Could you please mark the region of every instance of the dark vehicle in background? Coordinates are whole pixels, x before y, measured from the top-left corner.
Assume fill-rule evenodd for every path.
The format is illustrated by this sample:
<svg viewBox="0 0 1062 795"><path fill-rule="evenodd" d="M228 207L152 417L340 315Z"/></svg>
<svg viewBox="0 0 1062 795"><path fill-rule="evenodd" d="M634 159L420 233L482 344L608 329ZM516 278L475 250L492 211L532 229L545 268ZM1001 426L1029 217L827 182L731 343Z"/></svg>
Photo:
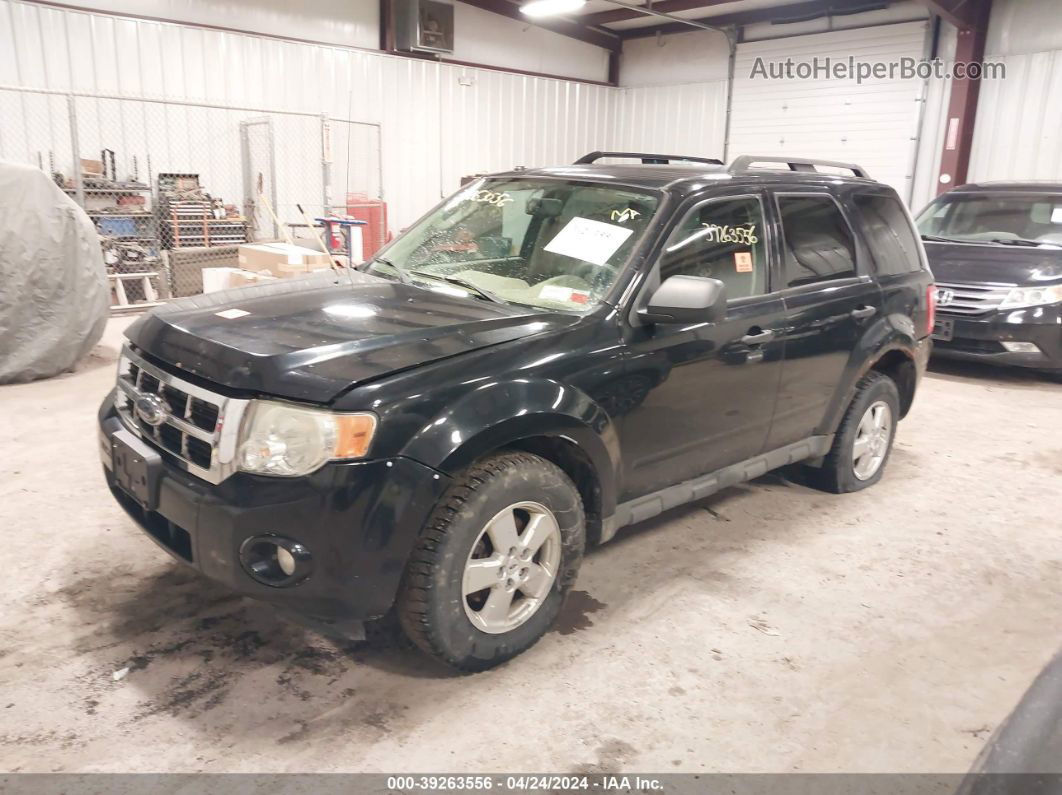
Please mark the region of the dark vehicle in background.
<svg viewBox="0 0 1062 795"><path fill-rule="evenodd" d="M919 214L918 224L937 283L937 321L933 332L935 355L1031 368L1062 375L1062 183L988 183L965 185L941 195Z"/></svg>
<svg viewBox="0 0 1062 795"><path fill-rule="evenodd" d="M509 172L472 182L421 219L359 271L175 301L147 314L128 329L115 387L99 409L101 456L111 493L151 537L177 559L230 588L327 623L363 622L395 612L404 631L420 648L462 671L487 669L531 647L553 623L576 577L586 545L607 541L621 528L785 465L803 463L813 484L837 493L864 489L882 478L899 420L908 412L929 355L933 284L913 222L894 191L845 164L746 157L732 163L655 155L593 153L571 166ZM640 158L641 164L600 164L605 159Z"/></svg>

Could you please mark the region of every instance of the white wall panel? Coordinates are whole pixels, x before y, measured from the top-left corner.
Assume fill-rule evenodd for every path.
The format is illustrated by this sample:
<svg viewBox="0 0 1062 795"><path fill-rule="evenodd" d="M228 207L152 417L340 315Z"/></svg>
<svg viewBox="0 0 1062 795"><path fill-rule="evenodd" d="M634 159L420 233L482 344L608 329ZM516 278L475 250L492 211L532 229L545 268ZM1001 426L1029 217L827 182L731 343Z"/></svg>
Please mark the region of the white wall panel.
<svg viewBox="0 0 1062 795"><path fill-rule="evenodd" d="M729 42L723 33L707 31L694 31L660 37L632 39L624 43L621 60L620 83L626 87L672 85L678 84L711 82L728 79Z"/></svg>
<svg viewBox="0 0 1062 795"><path fill-rule="evenodd" d="M806 156L860 163L877 179L892 185L905 199L910 192L923 82L916 80L868 80L858 85L854 79L774 80L750 77L757 57L770 61L810 61L817 56L841 60L852 56L858 61L891 62L903 57L921 58L924 52L926 23L912 22L749 43L738 45L731 127L730 154Z"/></svg>
<svg viewBox="0 0 1062 795"><path fill-rule="evenodd" d="M1006 67L1006 79L982 81L969 174L970 181L989 180L1062 180L1062 28L1057 24L1058 0L997 0L993 8L986 48L986 60L1002 62Z"/></svg>
<svg viewBox="0 0 1062 795"><path fill-rule="evenodd" d="M583 83L476 69L342 48L0 0L0 85L119 94L232 107L221 112L179 104L78 98L81 155L94 157L103 146L117 150L120 171L127 171L135 153L145 176L147 156L152 156L152 170L188 170L203 173L203 182L231 203L242 198L239 169L232 153L239 121L261 115L261 110L298 111L380 126L380 152L363 132L345 137L343 158L332 175L338 199L347 187L371 193L380 189L376 176L382 158L383 197L389 203L391 226L398 230L457 187L461 175L501 169L570 161L586 151L608 145L617 105L616 89ZM0 156L34 162L54 152L63 170L70 171L69 132L52 119L64 104L43 96L0 91ZM278 188L295 192L280 204L317 203L320 194L320 137L309 124L277 121L278 165L283 158L293 160L278 170ZM354 146L348 171L345 144L349 136ZM60 42L42 55L41 41Z"/></svg>
<svg viewBox="0 0 1062 795"><path fill-rule="evenodd" d="M452 59L467 62L588 80L605 81L608 69L608 52L602 48L522 22L458 2L455 5L455 45Z"/></svg>
<svg viewBox="0 0 1062 795"><path fill-rule="evenodd" d="M371 49L378 46L378 17L379 3L375 0L313 0L309 2L294 2L283 0L74 0L68 5L98 11L102 13L147 17L206 26L222 27L251 32Z"/></svg>
<svg viewBox="0 0 1062 795"><path fill-rule="evenodd" d="M692 83L669 86L644 86L621 89L614 140L615 149L626 151L642 151L723 158L725 131L727 83L725 79L702 83Z"/></svg>

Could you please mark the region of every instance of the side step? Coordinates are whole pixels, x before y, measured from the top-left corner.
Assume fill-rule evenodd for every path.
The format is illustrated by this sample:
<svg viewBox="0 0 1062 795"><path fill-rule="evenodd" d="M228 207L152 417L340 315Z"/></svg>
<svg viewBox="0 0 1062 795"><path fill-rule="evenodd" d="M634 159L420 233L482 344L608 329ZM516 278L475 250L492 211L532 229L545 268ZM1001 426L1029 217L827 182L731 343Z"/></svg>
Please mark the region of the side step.
<svg viewBox="0 0 1062 795"><path fill-rule="evenodd" d="M725 488L751 480L779 467L826 455L832 446L834 435L812 437L754 457L711 473L631 500L618 505L614 514L603 521L601 536L602 543L611 539L620 528L646 520L675 507L704 498Z"/></svg>

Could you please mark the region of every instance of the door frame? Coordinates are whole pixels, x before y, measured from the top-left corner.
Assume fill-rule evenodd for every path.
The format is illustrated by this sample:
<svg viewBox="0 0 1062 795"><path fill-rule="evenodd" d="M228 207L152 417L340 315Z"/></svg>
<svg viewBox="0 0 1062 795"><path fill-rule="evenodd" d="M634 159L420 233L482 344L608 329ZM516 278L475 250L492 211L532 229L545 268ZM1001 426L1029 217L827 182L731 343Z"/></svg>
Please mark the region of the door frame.
<svg viewBox="0 0 1062 795"><path fill-rule="evenodd" d="M723 187L713 186L684 198L672 213L667 225L661 230L646 259L650 264L629 303L626 314L628 324L633 328L639 328L647 324L638 316L638 310L646 305L654 292L661 284L659 262L664 247L673 232L695 208L713 201L743 198L754 198L760 201L765 238L765 250L767 258L767 290L762 294L735 299L727 299L728 308L732 302L749 302L780 293L776 288L781 274L778 258L779 246L775 226L777 216L771 213L770 198L766 188L746 185Z"/></svg>
<svg viewBox="0 0 1062 795"><path fill-rule="evenodd" d="M772 225L777 231L777 275L779 288L776 292L783 297L819 290L828 285L844 286L873 281L871 265L873 261L865 242L857 232L850 213L841 200L827 189L820 185L810 185L805 188L788 186L784 189L779 190L769 187L765 189L769 196L770 211L773 215ZM845 222L853 244L856 276L819 281L792 287L788 286L786 272L784 267L786 238L779 198L792 197L806 198L811 196L828 198L837 208Z"/></svg>

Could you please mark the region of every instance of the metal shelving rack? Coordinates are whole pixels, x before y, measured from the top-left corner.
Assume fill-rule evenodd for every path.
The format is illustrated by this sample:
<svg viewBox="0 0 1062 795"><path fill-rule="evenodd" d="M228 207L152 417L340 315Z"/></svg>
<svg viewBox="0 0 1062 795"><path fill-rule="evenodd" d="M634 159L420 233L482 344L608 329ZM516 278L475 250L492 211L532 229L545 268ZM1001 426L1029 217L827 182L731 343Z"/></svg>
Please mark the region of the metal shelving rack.
<svg viewBox="0 0 1062 795"><path fill-rule="evenodd" d="M136 179L122 181L115 179L113 153L110 162L110 176L79 173L74 185L61 185L62 190L80 204L94 224L99 234L113 299L111 306L112 313L138 310L156 306L169 296L169 279L162 256L152 188ZM143 201L124 205L120 203L122 197L143 196Z"/></svg>

